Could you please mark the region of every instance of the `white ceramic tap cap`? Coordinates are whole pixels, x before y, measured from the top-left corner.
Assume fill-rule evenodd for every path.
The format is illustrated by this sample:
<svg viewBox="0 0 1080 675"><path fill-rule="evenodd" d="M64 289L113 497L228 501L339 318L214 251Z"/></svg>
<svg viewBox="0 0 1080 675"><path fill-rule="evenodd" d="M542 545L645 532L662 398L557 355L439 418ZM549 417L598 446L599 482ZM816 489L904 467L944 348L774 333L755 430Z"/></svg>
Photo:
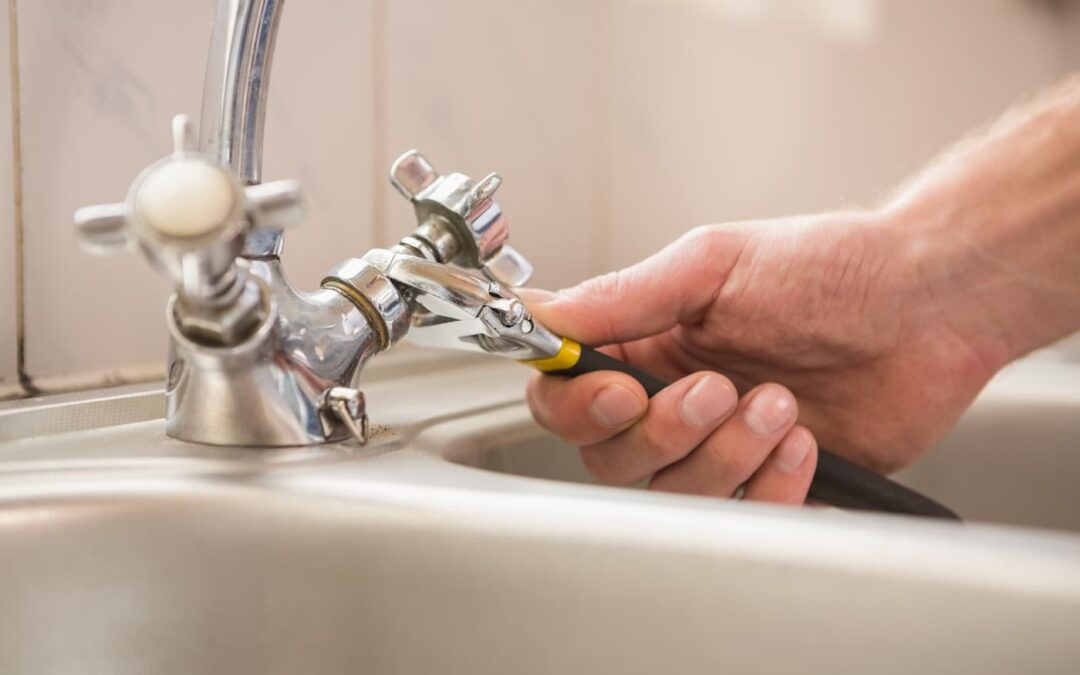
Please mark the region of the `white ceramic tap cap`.
<svg viewBox="0 0 1080 675"><path fill-rule="evenodd" d="M226 173L221 169L205 161L194 159L182 159L164 164L146 178L137 195L137 209L147 225L162 234L177 237L197 237L213 231L227 219L234 207L234 194L232 185Z"/></svg>

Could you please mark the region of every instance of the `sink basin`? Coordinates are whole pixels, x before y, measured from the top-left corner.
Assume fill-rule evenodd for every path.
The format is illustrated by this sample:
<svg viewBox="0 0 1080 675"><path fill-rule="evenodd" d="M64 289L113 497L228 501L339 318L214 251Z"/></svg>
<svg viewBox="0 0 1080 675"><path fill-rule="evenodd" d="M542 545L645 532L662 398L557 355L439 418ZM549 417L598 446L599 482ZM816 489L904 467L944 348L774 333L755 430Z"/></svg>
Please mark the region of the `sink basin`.
<svg viewBox="0 0 1080 675"><path fill-rule="evenodd" d="M939 447L920 462L898 475L902 482L941 499L970 520L1062 529L1080 532L1080 365L1032 362L1021 363L1004 372L988 388Z"/></svg>
<svg viewBox="0 0 1080 675"><path fill-rule="evenodd" d="M1005 372L989 386L940 446L894 478L954 508L969 522L997 523L1080 531L1080 366L1028 363ZM523 407L501 432L504 439L486 443L469 442L457 450L442 453L453 461L507 474L582 484L595 484L580 460L578 450L531 424Z"/></svg>
<svg viewBox="0 0 1080 675"><path fill-rule="evenodd" d="M702 499L590 485L571 449L538 431L520 400L525 370L510 363L460 360L374 372L366 390L376 428L372 444L271 451L200 447L165 439L163 422L148 411L161 394L155 386L0 408L0 437L33 415L44 435L0 443L0 672L182 673L199 672L551 673L763 672L840 673L1067 673L1080 657L1080 534L989 525L958 526L901 518Z"/></svg>

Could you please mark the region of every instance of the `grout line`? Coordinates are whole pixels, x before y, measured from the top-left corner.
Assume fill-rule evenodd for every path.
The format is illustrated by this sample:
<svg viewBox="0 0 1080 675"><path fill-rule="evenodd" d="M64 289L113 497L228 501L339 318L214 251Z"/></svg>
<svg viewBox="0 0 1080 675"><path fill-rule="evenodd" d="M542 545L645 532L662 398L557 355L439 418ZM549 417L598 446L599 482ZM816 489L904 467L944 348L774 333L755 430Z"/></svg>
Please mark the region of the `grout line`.
<svg viewBox="0 0 1080 675"><path fill-rule="evenodd" d="M18 56L17 0L8 0L11 96L13 185L15 254L16 328L16 366L18 381L25 395L35 395L39 392L26 370L26 301L23 200L21 125L21 93Z"/></svg>
<svg viewBox="0 0 1080 675"><path fill-rule="evenodd" d="M386 219L386 185L383 178L388 170L385 142L385 124L387 52L385 35L387 26L387 13L386 0L372 0L371 25L370 35L372 67L371 72L372 81L369 93L371 97L371 153L373 190L370 216L372 220L371 231L373 242L376 247L391 244L386 239L388 235Z"/></svg>

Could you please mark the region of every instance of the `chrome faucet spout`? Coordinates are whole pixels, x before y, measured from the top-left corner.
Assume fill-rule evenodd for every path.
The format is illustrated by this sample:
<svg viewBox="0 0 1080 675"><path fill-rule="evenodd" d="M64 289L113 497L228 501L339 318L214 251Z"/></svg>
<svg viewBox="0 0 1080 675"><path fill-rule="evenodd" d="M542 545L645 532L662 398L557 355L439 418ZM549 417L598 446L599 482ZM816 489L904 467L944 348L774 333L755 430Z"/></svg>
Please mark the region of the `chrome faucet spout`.
<svg viewBox="0 0 1080 675"><path fill-rule="evenodd" d="M219 0L213 27L204 86L199 137L200 150L237 175L244 184L255 184L261 181L263 137L272 58L284 0Z"/></svg>

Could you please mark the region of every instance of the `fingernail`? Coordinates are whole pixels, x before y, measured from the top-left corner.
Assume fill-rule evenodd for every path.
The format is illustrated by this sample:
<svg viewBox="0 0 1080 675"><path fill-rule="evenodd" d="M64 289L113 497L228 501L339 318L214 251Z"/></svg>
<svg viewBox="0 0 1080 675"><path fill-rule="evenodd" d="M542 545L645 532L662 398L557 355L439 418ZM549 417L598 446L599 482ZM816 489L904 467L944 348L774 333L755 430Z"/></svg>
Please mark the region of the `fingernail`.
<svg viewBox="0 0 1080 675"><path fill-rule="evenodd" d="M754 434L761 436L767 436L778 432L792 421L796 411L795 402L788 392L780 387L765 385L750 401L743 413L743 418L746 425Z"/></svg>
<svg viewBox="0 0 1080 675"><path fill-rule="evenodd" d="M733 386L727 379L717 375L706 375L699 380L683 397L680 408L682 417L689 425L699 428L705 428L713 425L730 414L737 403L737 394Z"/></svg>
<svg viewBox="0 0 1080 675"><path fill-rule="evenodd" d="M514 291L527 305L532 306L549 303L559 298L559 294L543 289L521 288Z"/></svg>
<svg viewBox="0 0 1080 675"><path fill-rule="evenodd" d="M636 393L622 385L612 384L606 386L597 393L590 407L591 416L602 426L613 428L622 426L640 416L644 411L644 403Z"/></svg>
<svg viewBox="0 0 1080 675"><path fill-rule="evenodd" d="M792 473L804 464L814 444L811 434L806 429L798 429L786 437L777 449L773 457L775 463L783 472Z"/></svg>

